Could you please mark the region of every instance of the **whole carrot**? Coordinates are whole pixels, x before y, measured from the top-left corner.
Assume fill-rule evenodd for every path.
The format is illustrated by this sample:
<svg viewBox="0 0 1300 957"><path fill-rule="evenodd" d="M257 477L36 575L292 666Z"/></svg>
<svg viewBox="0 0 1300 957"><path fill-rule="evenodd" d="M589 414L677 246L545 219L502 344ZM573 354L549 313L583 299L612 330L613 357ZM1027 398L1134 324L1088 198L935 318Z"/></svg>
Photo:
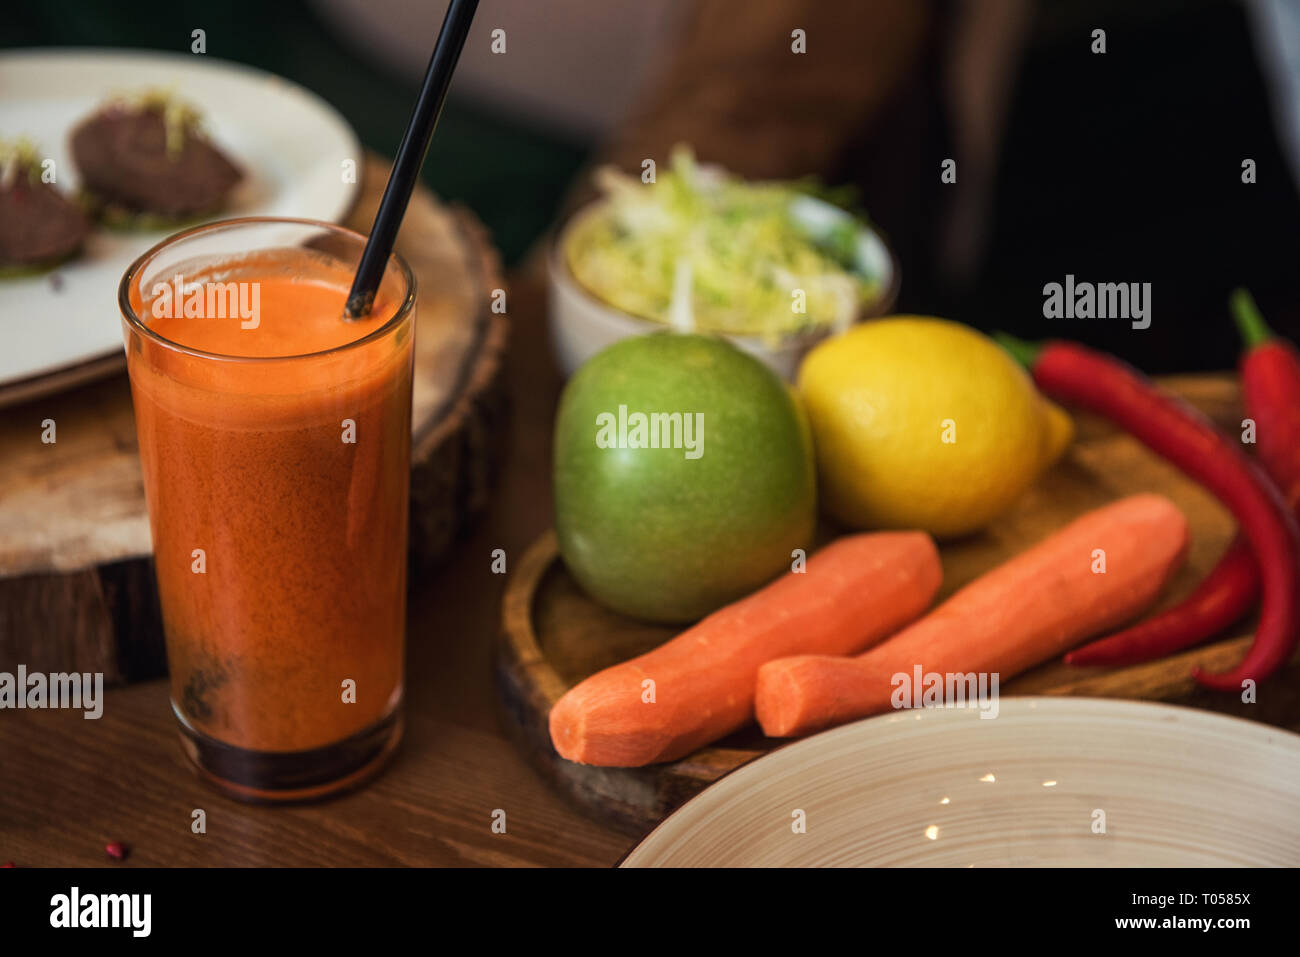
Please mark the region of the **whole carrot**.
<svg viewBox="0 0 1300 957"><path fill-rule="evenodd" d="M859 651L887 637L924 612L940 586L943 568L931 537L922 532L878 532L842 537L809 557L804 571L787 573L761 589L717 611L673 639L647 653L594 674L572 688L553 706L547 721L556 753L573 762L602 766L635 767L679 758L753 720L757 670L767 660L800 653L840 655Z"/></svg>
<svg viewBox="0 0 1300 957"><path fill-rule="evenodd" d="M900 693L901 680L916 671L978 682L981 674L1002 681L1054 657L1081 640L1133 617L1153 602L1183 561L1188 540L1187 520L1172 502L1150 492L1125 498L1086 513L1028 549L975 579L920 619L858 657L801 654L769 661L758 670L754 709L765 734L774 737L796 735L900 706L910 696ZM1107 571L1099 574L1094 564L1098 548L1106 554Z"/></svg>
<svg viewBox="0 0 1300 957"><path fill-rule="evenodd" d="M1216 429L1200 412L1162 391L1135 370L1116 359L1077 344L1053 341L1038 347L1003 336L1004 345L1026 363L1039 387L1052 398L1084 407L1113 421L1211 491L1234 515L1253 552L1260 570L1262 609L1255 639L1243 660L1227 673L1211 674L1195 668L1193 675L1201 685L1221 690L1239 690L1244 680L1262 680L1276 671L1288 658L1300 633L1300 528L1273 484L1233 441Z"/></svg>
<svg viewBox="0 0 1300 957"><path fill-rule="evenodd" d="M1253 607L1259 596L1259 573L1249 541L1240 533L1204 580L1183 602L1138 624L1066 654L1066 662L1075 665L1127 665L1156 659L1201 643L1239 620ZM1290 344L1271 333L1247 290L1235 290L1230 306L1246 347L1240 365L1247 416L1254 420L1261 465L1284 493L1294 513L1300 509L1300 356Z"/></svg>

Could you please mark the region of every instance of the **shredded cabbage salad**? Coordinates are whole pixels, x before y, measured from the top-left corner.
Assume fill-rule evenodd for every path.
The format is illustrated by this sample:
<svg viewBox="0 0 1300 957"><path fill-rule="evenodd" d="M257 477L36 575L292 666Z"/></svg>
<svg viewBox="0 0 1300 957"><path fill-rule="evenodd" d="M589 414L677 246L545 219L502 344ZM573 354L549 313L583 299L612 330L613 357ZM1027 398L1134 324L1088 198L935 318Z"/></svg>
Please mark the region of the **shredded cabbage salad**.
<svg viewBox="0 0 1300 957"><path fill-rule="evenodd" d="M822 328L843 328L853 321L862 303L878 292L879 279L862 274L854 266L861 222L847 214L837 214L829 227L814 232L795 216L799 201L807 202L807 187L797 183L745 182L714 167L700 167L689 150L678 146L671 155L670 167L649 184L608 167L597 171L595 179L606 196L595 212L579 219L569 232L563 253L572 274L587 291L620 310L680 329L761 337L768 342Z"/></svg>

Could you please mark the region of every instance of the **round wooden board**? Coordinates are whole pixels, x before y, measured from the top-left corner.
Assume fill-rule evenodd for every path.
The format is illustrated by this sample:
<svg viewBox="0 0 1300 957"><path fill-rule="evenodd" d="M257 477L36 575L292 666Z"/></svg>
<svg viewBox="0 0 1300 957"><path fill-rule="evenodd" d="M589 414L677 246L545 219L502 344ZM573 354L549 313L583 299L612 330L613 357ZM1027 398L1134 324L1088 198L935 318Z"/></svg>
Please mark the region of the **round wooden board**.
<svg viewBox="0 0 1300 957"><path fill-rule="evenodd" d="M601 817L632 832L644 833L684 801L726 773L784 742L764 738L753 726L674 763L631 769L588 767L563 760L552 748L546 721L551 707L568 688L599 670L649 650L673 636L675 629L635 621L605 609L586 595L564 569L553 532L541 537L518 562L504 598L503 627L497 653L497 678L508 729L533 762L559 788ZM1133 440L1098 419L1080 417L1078 439L1066 457L986 532L941 547L945 579L939 600L1088 510L1128 494L1151 490L1166 495L1182 509L1192 528L1189 559L1161 600L1166 606L1183 598L1216 562L1235 530L1230 516L1209 494ZM1052 694L1181 701L1231 709L1223 695L1211 702L1189 677L1194 665L1222 671L1240 659L1250 641L1254 622L1246 621L1216 643L1163 660L1114 671L1068 667L1057 659L1004 684L1002 694ZM1230 430L1240 429L1238 387L1230 375L1176 377L1163 382ZM1267 684L1259 705L1246 715L1285 724L1300 672L1297 656L1285 673Z"/></svg>
<svg viewBox="0 0 1300 957"><path fill-rule="evenodd" d="M722 775L776 745L751 728L674 763L633 769L580 766L560 758L551 745L547 720L552 705L573 685L599 670L648 651L672 637L676 630L630 619L604 608L587 597L563 567L553 531L547 533L530 547L516 567L503 600L503 629L496 656L496 676L507 729L541 773L567 794L609 822L635 834L643 833L683 802Z"/></svg>
<svg viewBox="0 0 1300 957"><path fill-rule="evenodd" d="M163 675L165 661L129 386L124 373L6 410L0 426L0 671L12 671L20 662L35 671L102 671L110 684ZM507 407L501 373L508 332L507 317L490 311L492 290L503 287L500 263L482 228L468 211L441 206L422 186L413 196L395 247L416 273L418 289L411 488L411 556L416 568L435 564L458 534L483 508L505 450ZM359 198L345 225L367 233L388 176L388 161L368 155ZM43 444L41 423L48 418L57 422L57 443Z"/></svg>

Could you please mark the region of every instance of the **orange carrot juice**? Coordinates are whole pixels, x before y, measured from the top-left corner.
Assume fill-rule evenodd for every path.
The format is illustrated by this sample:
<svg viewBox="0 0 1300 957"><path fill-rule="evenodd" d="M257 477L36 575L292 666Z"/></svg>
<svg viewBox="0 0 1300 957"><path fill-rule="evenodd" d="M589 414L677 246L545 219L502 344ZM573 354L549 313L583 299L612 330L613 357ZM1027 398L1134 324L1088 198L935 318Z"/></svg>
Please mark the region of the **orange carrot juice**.
<svg viewBox="0 0 1300 957"><path fill-rule="evenodd" d="M342 318L353 270L342 260L309 247L271 247L147 264L124 280L128 359L174 703L186 752L204 776L241 797L266 800L313 797L356 782L378 766L399 738L403 669L414 293L405 268L393 261L368 319L352 322ZM238 227L238 221L192 232Z"/></svg>

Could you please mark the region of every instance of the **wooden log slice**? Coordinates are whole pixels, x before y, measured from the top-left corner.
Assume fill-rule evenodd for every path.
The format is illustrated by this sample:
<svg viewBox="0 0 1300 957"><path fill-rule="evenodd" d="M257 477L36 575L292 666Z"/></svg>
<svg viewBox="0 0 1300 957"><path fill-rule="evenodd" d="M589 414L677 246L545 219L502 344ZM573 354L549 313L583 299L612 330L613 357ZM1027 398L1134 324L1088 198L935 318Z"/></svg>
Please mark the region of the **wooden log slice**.
<svg viewBox="0 0 1300 957"><path fill-rule="evenodd" d="M166 673L163 640L151 559L151 544L127 377L119 376L7 409L0 425L0 671L80 671L103 672L108 683L147 679ZM508 336L507 318L490 310L492 290L503 287L500 263L482 228L468 211L441 206L422 186L413 195L396 247L415 272L418 292L413 418L410 540L413 571L435 565L462 530L482 511L505 450L507 407L501 367ZM388 162L369 155L358 202L345 224L367 233L389 172ZM55 421L57 442L42 443L42 421Z"/></svg>
<svg viewBox="0 0 1300 957"><path fill-rule="evenodd" d="M785 742L766 738L752 726L675 762L634 769L590 767L563 760L551 745L548 727L549 710L569 688L595 672L655 648L678 630L634 620L604 608L584 593L564 567L553 532L547 532L528 550L516 567L503 600L503 625L496 656L497 681L507 729L536 768L562 791L596 815L632 833L645 833L683 802L726 773ZM1204 490L1132 439L1097 418L1080 416L1077 440L1067 455L986 532L941 546L944 577L940 600L1084 512L1126 495L1150 490L1168 496L1186 515L1193 534L1188 560L1164 594L1160 608L1177 602L1188 594L1216 562L1235 531L1230 515ZM1261 686L1256 704L1197 688L1190 675L1194 666L1224 671L1240 660L1251 640L1255 621L1248 618L1214 643L1165 659L1118 670L1071 667L1056 659L1003 684L1000 695L1067 695L1148 699L1195 705L1290 727L1300 702L1300 654L1282 673ZM1237 385L1230 375L1173 377L1164 383L1232 431L1241 427Z"/></svg>

